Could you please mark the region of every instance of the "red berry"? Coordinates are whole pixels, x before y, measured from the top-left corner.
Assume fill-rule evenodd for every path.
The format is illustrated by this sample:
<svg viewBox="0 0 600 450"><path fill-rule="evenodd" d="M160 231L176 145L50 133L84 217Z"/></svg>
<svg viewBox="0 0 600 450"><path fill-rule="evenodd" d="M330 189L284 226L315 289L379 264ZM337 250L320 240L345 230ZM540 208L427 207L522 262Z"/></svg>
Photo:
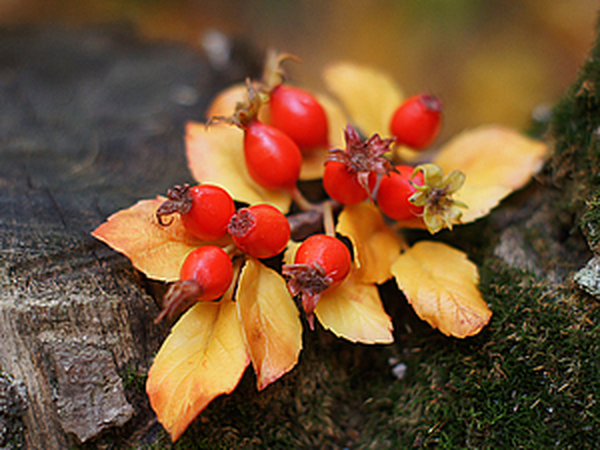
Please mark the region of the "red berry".
<svg viewBox="0 0 600 450"><path fill-rule="evenodd" d="M228 229L234 243L240 250L253 257L258 258L269 258L282 252L285 248L290 238L291 231L289 223L286 217L276 208L268 204L257 204L249 207L240 209L236 213L231 219Z"/></svg>
<svg viewBox="0 0 600 450"><path fill-rule="evenodd" d="M324 109L314 96L304 90L280 84L271 91L270 98L270 121L272 125L285 133L303 150L310 150L328 145L328 120Z"/></svg>
<svg viewBox="0 0 600 450"><path fill-rule="evenodd" d="M220 239L227 234L227 226L235 211L234 201L227 191L217 186L203 184L191 188L189 192L192 199L192 205L188 213L182 215L183 223L184 227L193 235L205 241L212 241Z"/></svg>
<svg viewBox="0 0 600 450"><path fill-rule="evenodd" d="M319 265L324 271L326 275L330 280L329 288L330 287L342 281L349 273L351 266L351 256L349 251L345 244L335 237L322 234L317 234L311 236L301 244L296 253L294 263L297 264Z"/></svg>
<svg viewBox="0 0 600 450"><path fill-rule="evenodd" d="M391 120L390 128L391 132L397 139L397 143L405 145L418 150L428 147L437 137L441 128L442 116L442 110L441 103L437 97L425 94L421 94L407 99L395 112Z"/></svg>
<svg viewBox="0 0 600 450"><path fill-rule="evenodd" d="M282 270L283 274L289 277L288 287L292 295L302 294L302 302L310 327L314 329L314 318L313 314L323 292L344 280L350 271L352 262L349 250L339 239L328 235L318 234L310 237L303 242L298 249L295 256L294 264L284 265Z"/></svg>
<svg viewBox="0 0 600 450"><path fill-rule="evenodd" d="M327 161L323 178L323 186L330 197L338 202L346 205L359 203L367 199L368 193L358 181L357 173L348 168L346 164L336 161ZM369 186L371 191L374 189L377 176L375 172L369 173Z"/></svg>
<svg viewBox="0 0 600 450"><path fill-rule="evenodd" d="M200 287L201 293L197 300L207 301L216 299L222 296L226 291L230 285L233 278L233 268L231 260L228 254L218 246L206 245L193 250L186 258L180 270L180 281L195 281Z"/></svg>
<svg viewBox="0 0 600 450"><path fill-rule="evenodd" d="M180 280L170 286L164 297L163 308L154 322L158 323L166 316L171 317L175 314L184 311L198 301L210 301L221 297L231 285L233 278L233 266L229 255L219 247L212 245L206 245L193 250L186 258L180 270Z"/></svg>
<svg viewBox="0 0 600 450"><path fill-rule="evenodd" d="M299 177L302 160L302 154L294 141L280 130L257 120L253 120L245 127L244 146L244 152L247 169L253 180L263 187L270 190L281 189L293 189Z"/></svg>
<svg viewBox="0 0 600 450"><path fill-rule="evenodd" d="M395 167L399 173L394 172L390 172L389 176L382 176L377 194L377 204L381 211L393 220L409 220L418 216L423 212L423 207L418 207L410 203L409 199L416 191L415 185L411 184L411 180L414 168L408 166L400 165ZM423 174L419 171L412 181L418 185L423 185Z"/></svg>
<svg viewBox="0 0 600 450"><path fill-rule="evenodd" d="M215 241L227 235L227 226L235 210L234 201L227 191L215 185L202 184L191 188L186 184L182 186L178 185L168 191L168 200L161 204L156 213L160 225L167 225L171 222L164 223L163 217L178 212L181 216L184 227L194 236L205 241Z"/></svg>

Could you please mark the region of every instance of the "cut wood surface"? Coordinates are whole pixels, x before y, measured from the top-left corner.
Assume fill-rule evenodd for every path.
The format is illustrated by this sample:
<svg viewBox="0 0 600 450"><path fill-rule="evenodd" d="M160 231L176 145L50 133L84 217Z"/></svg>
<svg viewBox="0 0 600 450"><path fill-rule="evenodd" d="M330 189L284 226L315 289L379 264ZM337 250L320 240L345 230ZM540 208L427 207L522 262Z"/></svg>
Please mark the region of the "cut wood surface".
<svg viewBox="0 0 600 450"><path fill-rule="evenodd" d="M0 33L0 243L0 362L2 395L10 397L11 410L0 405L0 418L6 426L0 433L0 447L16 441L31 449L61 449L100 437L106 430L124 426L132 433L141 427L130 423L144 421L154 425L153 416L128 396L122 380L127 373L145 373L168 328L154 325L153 320L159 309L145 287L147 281L134 271L127 260L90 236L89 232L116 211L141 199L163 194L173 184L193 181L186 167L183 148L183 131L186 120L201 120L204 108L214 93L235 78L248 75L241 57L218 72L194 49L158 43L140 43L126 27L66 31L54 28L6 30Z"/></svg>

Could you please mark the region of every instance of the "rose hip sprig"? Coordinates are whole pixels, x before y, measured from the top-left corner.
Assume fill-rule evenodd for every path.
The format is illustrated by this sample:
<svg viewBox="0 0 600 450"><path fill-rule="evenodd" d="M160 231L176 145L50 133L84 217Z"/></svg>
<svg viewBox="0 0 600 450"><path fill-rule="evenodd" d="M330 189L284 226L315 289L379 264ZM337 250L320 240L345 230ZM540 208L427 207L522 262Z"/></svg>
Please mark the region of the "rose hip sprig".
<svg viewBox="0 0 600 450"><path fill-rule="evenodd" d="M246 166L249 174L254 181L265 189L294 191L299 177L302 160L302 155L298 146L287 134L272 126L258 120L258 114L265 100L265 96L254 87L251 82L247 81L248 102L244 103L238 103L234 113L231 117L219 116L212 117L207 125L218 123L227 123L241 128L244 132L244 144L243 149Z"/></svg>

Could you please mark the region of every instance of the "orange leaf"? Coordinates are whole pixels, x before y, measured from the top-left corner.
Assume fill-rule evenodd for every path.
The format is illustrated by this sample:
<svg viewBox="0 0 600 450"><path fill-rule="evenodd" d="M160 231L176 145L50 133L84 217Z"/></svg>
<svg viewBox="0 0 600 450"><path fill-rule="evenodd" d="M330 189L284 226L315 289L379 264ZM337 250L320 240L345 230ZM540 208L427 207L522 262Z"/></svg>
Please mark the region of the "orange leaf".
<svg viewBox="0 0 600 450"><path fill-rule="evenodd" d="M260 391L289 371L296 365L302 345L302 329L298 311L284 280L279 274L253 259L249 258L241 273L236 302L250 356L257 375L257 386Z"/></svg>
<svg viewBox="0 0 600 450"><path fill-rule="evenodd" d="M177 440L187 427L208 404L217 396L230 393L235 389L249 363L249 360L234 302L227 298L218 303L206 302L197 303L181 317L160 349L148 374L146 389L152 407L156 413L159 421L169 433L173 441Z"/></svg>
<svg viewBox="0 0 600 450"><path fill-rule="evenodd" d="M324 72L324 80L329 90L337 96L354 122L365 136L369 137L375 133L379 133L382 137L390 135L389 125L395 109L399 107L403 99L402 92L395 82L387 75L374 69L349 63L342 62L328 66Z"/></svg>
<svg viewBox="0 0 600 450"><path fill-rule="evenodd" d="M392 271L400 288L404 293L419 317L445 334L461 338L477 334L489 321L492 314L477 288L479 278L476 266L468 260L464 253L445 244L437 242L422 241L403 253L392 266Z"/></svg>
<svg viewBox="0 0 600 450"><path fill-rule="evenodd" d="M180 268L186 256L194 249L205 243L194 237L185 230L178 215L174 213L172 223L168 226L160 226L157 222L155 214L157 209L166 199L158 196L156 199L140 201L131 207L117 212L92 232L93 236L129 258L134 266L150 278L165 281L174 281L179 279Z"/></svg>
<svg viewBox="0 0 600 450"><path fill-rule="evenodd" d="M214 125L207 128L204 124L189 122L186 128L186 145L188 165L195 179L202 182L210 182L225 186L235 199L249 203L270 203L286 213L292 201L290 195L284 191L272 191L264 189L252 180L246 168L243 150L243 132L234 126L226 125Z"/></svg>
<svg viewBox="0 0 600 450"><path fill-rule="evenodd" d="M467 204L468 208L462 213L461 222L467 223L484 216L504 198L513 191L522 188L541 167L547 154L547 145L543 142L531 139L512 130L498 126L483 126L476 129L467 131L455 137L443 147L433 162L441 167L446 174L456 169L461 170L466 176L465 182L454 198Z"/></svg>
<svg viewBox="0 0 600 450"><path fill-rule="evenodd" d="M361 281L367 283L382 283L392 277L390 266L397 258L401 249L406 246L400 236L387 225L378 209L370 203L363 203L355 205L349 205L344 208L338 219L337 231L351 239L355 247L357 265L360 270L358 274Z"/></svg>
<svg viewBox="0 0 600 450"><path fill-rule="evenodd" d="M390 318L384 311L377 288L374 284L362 283L358 278L356 272L351 272L341 285L332 288L323 292L315 310L315 314L322 325L333 332L336 336L344 338L352 342L357 342L369 344L385 344L393 342L393 326Z"/></svg>

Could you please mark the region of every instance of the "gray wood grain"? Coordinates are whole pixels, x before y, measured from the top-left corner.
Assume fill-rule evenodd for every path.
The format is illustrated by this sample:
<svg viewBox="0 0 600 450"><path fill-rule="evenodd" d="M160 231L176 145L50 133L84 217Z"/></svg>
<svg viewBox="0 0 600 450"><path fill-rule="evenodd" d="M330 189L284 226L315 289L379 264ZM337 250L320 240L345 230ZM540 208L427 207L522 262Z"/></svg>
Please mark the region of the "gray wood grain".
<svg viewBox="0 0 600 450"><path fill-rule="evenodd" d="M24 440L26 448L60 449L101 436L105 430L141 420L152 420L146 404L137 404L128 399L121 375L129 370L145 372L167 329L152 324L158 307L145 288L145 280L133 271L127 260L92 238L89 233L109 215L141 199L155 197L174 184L193 181L187 171L182 146L183 123L190 119L199 119L211 96L234 78L243 76L244 59L236 60L221 70L216 70L197 52L182 46L140 43L126 27L70 31L54 28L5 30L0 33L0 338L0 369L13 388L1 390L22 406L13 416L0 404L0 435L0 446ZM129 433L137 427L128 425Z"/></svg>

